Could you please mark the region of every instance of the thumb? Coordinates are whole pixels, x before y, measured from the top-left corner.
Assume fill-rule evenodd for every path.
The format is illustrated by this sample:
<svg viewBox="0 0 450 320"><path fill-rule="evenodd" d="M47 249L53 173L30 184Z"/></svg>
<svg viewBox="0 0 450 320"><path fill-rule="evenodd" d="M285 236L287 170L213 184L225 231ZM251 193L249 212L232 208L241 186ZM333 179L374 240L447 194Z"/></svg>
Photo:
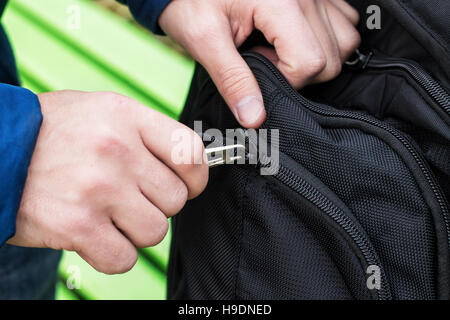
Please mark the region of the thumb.
<svg viewBox="0 0 450 320"><path fill-rule="evenodd" d="M262 95L257 82L253 74L248 66L237 50L231 36L223 41L218 41L221 45L213 46L208 46L208 50L199 51L198 61L206 68L216 86L238 121L243 127L250 128L256 128L260 127L266 117L265 109L263 103Z"/></svg>

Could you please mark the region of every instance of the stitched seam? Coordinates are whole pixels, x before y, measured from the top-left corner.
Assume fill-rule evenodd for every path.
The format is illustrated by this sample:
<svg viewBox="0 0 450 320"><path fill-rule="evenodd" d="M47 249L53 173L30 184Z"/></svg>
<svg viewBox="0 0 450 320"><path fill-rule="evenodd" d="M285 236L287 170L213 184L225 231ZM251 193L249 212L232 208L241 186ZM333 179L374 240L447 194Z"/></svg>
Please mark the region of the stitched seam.
<svg viewBox="0 0 450 320"><path fill-rule="evenodd" d="M239 205L241 214L240 223L241 221L239 236L239 241L238 258L236 266L235 275L235 279L234 300L241 299L243 298L238 297L238 289L239 284L238 280L239 272L241 264L243 248L243 243L245 223L245 218L244 207L248 200L248 194L247 189L249 185L250 181L250 177L253 172L249 171L246 177L243 189L243 194L240 199ZM280 96L281 92L280 90L275 90L270 96L268 100L270 103L270 105L275 105L278 100L277 98ZM268 106L266 110L267 114L267 119L269 119L271 112L273 108ZM269 103L266 104L269 105ZM240 288L239 289L244 290Z"/></svg>
<svg viewBox="0 0 450 320"><path fill-rule="evenodd" d="M240 200L240 211L241 213L240 222L239 241L238 258L236 266L235 275L235 284L234 297L232 297L236 300L241 298L238 297L238 288L239 284L238 279L242 256L243 247L244 227L245 226L244 219L245 218L244 211L244 201L248 200L247 192L247 188L249 184L250 180L250 177L251 173L249 172L246 177L244 186L243 190L243 194Z"/></svg>

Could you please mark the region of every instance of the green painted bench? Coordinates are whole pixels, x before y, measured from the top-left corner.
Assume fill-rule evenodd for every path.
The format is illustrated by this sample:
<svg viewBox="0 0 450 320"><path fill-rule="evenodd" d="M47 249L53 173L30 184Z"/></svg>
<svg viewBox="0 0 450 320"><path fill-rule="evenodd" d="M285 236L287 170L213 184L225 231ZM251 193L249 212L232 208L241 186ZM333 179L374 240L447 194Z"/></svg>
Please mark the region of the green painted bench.
<svg viewBox="0 0 450 320"><path fill-rule="evenodd" d="M104 90L118 92L136 99L143 103L176 119L181 111L186 97L194 66L192 61L177 53L140 28L89 0L11 0L7 9L3 21L16 53L19 71L24 86L37 93L41 92L66 89L90 91ZM164 241L156 247L139 250L139 259L137 265L127 274L110 276L97 272L74 253L65 251L59 270L60 278L57 288L57 299L164 299L166 292L166 270L170 237L166 237ZM69 290L66 285L66 280L70 275L71 265L80 269L80 289ZM80 28L71 28L68 22L75 9L79 13Z"/></svg>

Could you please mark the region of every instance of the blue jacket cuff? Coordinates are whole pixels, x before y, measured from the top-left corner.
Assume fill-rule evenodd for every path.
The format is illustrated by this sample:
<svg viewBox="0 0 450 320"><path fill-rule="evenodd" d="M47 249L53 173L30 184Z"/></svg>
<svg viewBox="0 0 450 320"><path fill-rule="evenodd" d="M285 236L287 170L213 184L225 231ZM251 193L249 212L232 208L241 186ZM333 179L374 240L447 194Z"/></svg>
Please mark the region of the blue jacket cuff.
<svg viewBox="0 0 450 320"><path fill-rule="evenodd" d="M164 34L160 27L158 23L158 19L160 15L171 0L122 0L120 2L124 3L128 5L130 10L137 21L144 26L149 29L156 34Z"/></svg>
<svg viewBox="0 0 450 320"><path fill-rule="evenodd" d="M42 120L42 115L40 105L37 96L28 90L22 88L4 84L0 84L0 154L2 157L0 163L0 246L4 244L7 240L15 234L16 216L20 205L28 169L34 149Z"/></svg>

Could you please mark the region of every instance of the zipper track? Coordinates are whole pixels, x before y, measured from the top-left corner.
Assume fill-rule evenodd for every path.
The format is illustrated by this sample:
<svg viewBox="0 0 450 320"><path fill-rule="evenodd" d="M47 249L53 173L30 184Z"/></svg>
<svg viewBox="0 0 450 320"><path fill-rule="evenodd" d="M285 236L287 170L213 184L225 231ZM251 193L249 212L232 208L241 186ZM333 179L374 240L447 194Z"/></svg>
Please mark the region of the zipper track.
<svg viewBox="0 0 450 320"><path fill-rule="evenodd" d="M450 223L449 214L446 201L441 192L440 188L436 182L434 176L430 175L430 170L421 155L415 149L409 141L396 130L382 123L364 115L345 111L333 111L327 110L317 104L304 98L296 91L290 85L281 74L279 70L269 61L263 56L259 54L250 52L246 52L242 56L253 58L257 60L268 68L286 90L289 95L311 111L322 116L345 118L352 119L364 122L382 129L388 132L403 144L418 165L430 187L440 207L446 228L447 234L447 243L450 248ZM342 222L341 226L348 229L349 234L355 241L360 248L363 254L370 255L370 248L367 248L363 237L348 226L345 219L337 220ZM424 83L425 90L435 95L434 99L439 98L441 102L449 98L444 95L437 94L437 87L431 86L421 73L415 72L416 76L422 80L418 83ZM277 175L276 177L282 182L287 182L291 183L288 178L284 178ZM380 291L380 299L387 298L390 296L383 293ZM286 172L287 169L280 165L280 172ZM374 260L370 256L365 258L370 260Z"/></svg>
<svg viewBox="0 0 450 320"><path fill-rule="evenodd" d="M423 68L416 64L410 61L403 60L389 61L389 59L380 59L373 57L369 54L369 59L365 67L369 68L378 69L390 69L394 68L401 69L405 71L410 74L415 81L425 90L442 109L450 116L450 95L442 88L438 82L437 82L423 70Z"/></svg>
<svg viewBox="0 0 450 320"><path fill-rule="evenodd" d="M392 298L382 266L373 248L351 220L344 212L325 196L296 174L284 166L280 165L279 167L279 171L275 177L282 183L286 185L299 194L303 196L322 211L324 212L340 226L343 228L345 232L349 235L359 248L368 266L375 265L379 267L381 271L381 287L377 295L379 300L389 300Z"/></svg>
<svg viewBox="0 0 450 320"><path fill-rule="evenodd" d="M433 176L429 174L429 169L424 160L407 139L400 134L394 129L382 123L364 115L345 111L338 111L340 112L325 110L320 106L308 100L303 97L289 85L285 79L278 70L274 67L272 63L266 60L266 58L259 54L255 53L246 53L242 56L248 56L256 59L265 65L281 83L288 92L290 96L306 107L311 111L324 116L339 117L347 118L362 121L385 130L391 134L403 144L416 161L430 186L443 213L447 231L449 247L450 247L450 223L448 215L448 211L446 203Z"/></svg>

